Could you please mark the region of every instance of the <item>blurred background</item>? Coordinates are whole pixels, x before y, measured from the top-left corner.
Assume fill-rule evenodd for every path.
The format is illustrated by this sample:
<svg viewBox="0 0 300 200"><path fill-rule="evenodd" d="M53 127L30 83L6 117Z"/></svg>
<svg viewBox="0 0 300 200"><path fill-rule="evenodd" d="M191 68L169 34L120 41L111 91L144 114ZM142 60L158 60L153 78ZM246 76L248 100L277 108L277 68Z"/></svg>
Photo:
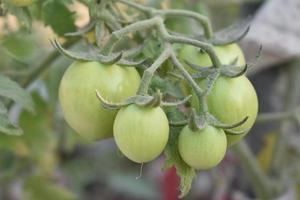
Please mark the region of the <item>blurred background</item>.
<svg viewBox="0 0 300 200"><path fill-rule="evenodd" d="M24 110L18 105L10 105L9 118L23 129L24 134L20 136L0 134L0 200L70 200L74 199L93 200L114 200L155 199L170 200L177 199L179 179L174 168L162 172L163 157L144 165L142 177L138 179L141 167L120 155L112 139L92 143L84 142L64 121L57 99L58 86L63 73L73 60L56 53L48 40L58 36L62 43L65 39L60 34L66 31L58 25L60 19L55 13L58 8L49 7L51 15L43 18L52 18L45 24L37 20L33 22L31 31L20 28L27 22L20 17L10 14L0 17L0 72L17 81L31 93L35 104L35 113ZM212 21L214 30L218 30L248 16L252 17L251 29L248 34L240 43L248 62L253 62L260 45L264 48L255 66L249 69L248 75L257 91L261 113L255 126L246 138L248 152L260 171L279 184L274 199L291 200L300 198L300 138L299 131L300 113L299 109L300 73L300 0L152 0L139 0L140 3L162 8L182 8L192 10L208 16ZM230 149L221 164L212 170L199 172L186 199L238 200L257 199L251 170L244 166L243 161L236 149ZM65 9L73 16L68 28L70 32L82 27L89 22L88 8L78 1L65 1L69 3ZM192 23L185 23L178 19L168 22L169 27L182 32L197 32ZM92 36L86 33L84 41L72 45L72 49L79 49L86 45ZM44 65L42 75L37 77L40 73L38 65ZM48 55L52 55L52 62L45 60Z"/></svg>

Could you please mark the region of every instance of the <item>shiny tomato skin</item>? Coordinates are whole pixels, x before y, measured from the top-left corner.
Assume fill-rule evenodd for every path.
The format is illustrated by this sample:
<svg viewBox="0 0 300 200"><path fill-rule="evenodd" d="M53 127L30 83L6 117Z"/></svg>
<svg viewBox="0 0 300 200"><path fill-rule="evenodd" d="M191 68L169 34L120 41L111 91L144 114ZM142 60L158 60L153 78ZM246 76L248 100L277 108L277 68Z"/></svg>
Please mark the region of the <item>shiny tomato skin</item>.
<svg viewBox="0 0 300 200"><path fill-rule="evenodd" d="M114 125L114 138L117 145L120 150L126 157L135 162L140 163L148 162L154 159L160 155L164 149L167 143L169 135L169 127L168 120L163 110L159 107L152 108L150 107L143 107L133 104L128 106L121 109L118 113L115 120Z"/></svg>
<svg viewBox="0 0 300 200"><path fill-rule="evenodd" d="M188 126L185 126L181 132L178 139L178 146L179 152L183 160L190 166L195 169L200 170L206 170L214 167L221 162L224 157L226 152L227 144L226 136L223 130L207 125L204 129L196 131L192 131Z"/></svg>
<svg viewBox="0 0 300 200"><path fill-rule="evenodd" d="M101 95L109 102L118 103L127 98L136 94L140 81L140 77L137 71L133 68L125 67L121 67L115 64L110 66L102 64L98 62L81 62L77 61L69 66L62 78L59 89L59 98L61 107L65 118L69 125L80 135L84 138L91 140L101 139L111 137L113 134L113 122L118 111L109 110L102 107L99 100L96 97L95 90L98 90Z"/></svg>

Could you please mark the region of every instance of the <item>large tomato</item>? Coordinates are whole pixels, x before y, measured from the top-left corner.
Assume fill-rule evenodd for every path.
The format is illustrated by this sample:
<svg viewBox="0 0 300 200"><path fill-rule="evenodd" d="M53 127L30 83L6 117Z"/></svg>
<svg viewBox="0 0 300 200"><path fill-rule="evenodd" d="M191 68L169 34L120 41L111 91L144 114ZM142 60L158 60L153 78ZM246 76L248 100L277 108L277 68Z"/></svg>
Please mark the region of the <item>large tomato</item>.
<svg viewBox="0 0 300 200"><path fill-rule="evenodd" d="M33 0L9 0L9 4L10 3L15 6L19 7L28 6L32 4Z"/></svg>
<svg viewBox="0 0 300 200"><path fill-rule="evenodd" d="M150 161L154 159L161 154L165 147L167 143L169 134L169 127L168 120L163 110L159 107L144 107L138 106L134 104L121 109L118 113L115 120L114 125L114 138L118 147L124 155L134 162L141 163Z"/></svg>
<svg viewBox="0 0 300 200"><path fill-rule="evenodd" d="M247 134L253 125L256 119L258 110L258 101L257 97L256 92L250 81L245 76L241 76L236 78L229 78L220 76L214 85L211 92L208 96L207 99L209 110L209 112L222 122L228 124L232 124L242 120L247 116L249 117L245 123L240 126L231 130L238 131L245 131L245 133L240 135L227 135L228 142L228 146L230 146L238 141Z"/></svg>
<svg viewBox="0 0 300 200"><path fill-rule="evenodd" d="M105 109L101 105L95 94L96 88L106 100L117 103L135 94L139 86L140 81L140 77L137 71L133 68L121 67L115 64L110 66L104 65L98 62L80 62L76 61L70 66L65 73L61 81L59 91L59 98L63 113L66 120L73 129L78 132L81 136L90 140L111 137L113 128L113 122L117 112Z"/></svg>
<svg viewBox="0 0 300 200"><path fill-rule="evenodd" d="M178 146L179 152L183 160L190 166L195 169L202 170L210 169L218 164L224 157L226 150L227 146L227 142L225 134L223 130L207 125L205 128L194 132L188 126L184 127L179 136L178 141Z"/></svg>

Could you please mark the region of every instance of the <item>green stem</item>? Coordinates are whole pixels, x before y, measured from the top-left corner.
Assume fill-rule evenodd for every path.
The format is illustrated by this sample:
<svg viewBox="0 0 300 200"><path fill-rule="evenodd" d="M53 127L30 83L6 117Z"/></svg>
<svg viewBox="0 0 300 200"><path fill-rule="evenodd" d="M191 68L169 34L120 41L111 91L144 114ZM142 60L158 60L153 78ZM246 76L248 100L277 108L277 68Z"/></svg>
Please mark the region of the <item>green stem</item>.
<svg viewBox="0 0 300 200"><path fill-rule="evenodd" d="M232 147L233 150L240 160L240 163L245 171L256 194L258 198L259 199L263 200L267 200L271 199L272 192L270 187L271 183L267 177L263 172L257 162L256 159L246 143L244 141L240 141L239 143Z"/></svg>
<svg viewBox="0 0 300 200"><path fill-rule="evenodd" d="M142 95L146 95L148 91L149 86L152 78L155 72L164 62L164 61L168 59L170 55L170 49L169 45L167 45L164 50L156 60L148 69L144 71L142 78L141 83L138 90L137 94Z"/></svg>
<svg viewBox="0 0 300 200"><path fill-rule="evenodd" d="M186 70L182 64L180 62L176 56L174 51L172 51L171 56L172 61L176 68L180 69L179 70L190 85L194 91L199 101L200 107L199 105L200 111L200 113L206 113L208 112L208 108L206 100L204 94L203 96L204 91L202 90L191 76Z"/></svg>
<svg viewBox="0 0 300 200"><path fill-rule="evenodd" d="M285 166L283 165L287 154L287 140L288 142L290 135L291 137L291 122L287 120L284 120L281 124L280 131L277 138L276 143L274 146L274 148L271 166L271 172L275 175L276 175L280 180L283 176L281 168ZM288 79L288 83L287 87L288 89L286 97L285 108L287 110L296 110L294 109L298 103L300 90L300 73L299 62L294 62L291 67L290 65L289 71L286 78Z"/></svg>
<svg viewBox="0 0 300 200"><path fill-rule="evenodd" d="M291 118L294 116L294 112L279 112L277 113L263 113L258 115L256 122L259 123L264 123L269 122L280 121Z"/></svg>
<svg viewBox="0 0 300 200"><path fill-rule="evenodd" d="M191 18L199 22L202 26L204 30L205 37L210 40L213 36L213 32L211 24L208 18L208 17L205 16L195 12L191 11L175 9L169 10L160 10L156 11L158 14L163 16L164 17L177 17L181 16L184 17Z"/></svg>
<svg viewBox="0 0 300 200"><path fill-rule="evenodd" d="M104 54L108 54L112 52L114 48L121 39L129 33L130 33L141 30L148 29L158 24L157 22L158 18L153 18L145 20L136 22L127 26L123 28L113 32L110 38L102 50L103 55Z"/></svg>

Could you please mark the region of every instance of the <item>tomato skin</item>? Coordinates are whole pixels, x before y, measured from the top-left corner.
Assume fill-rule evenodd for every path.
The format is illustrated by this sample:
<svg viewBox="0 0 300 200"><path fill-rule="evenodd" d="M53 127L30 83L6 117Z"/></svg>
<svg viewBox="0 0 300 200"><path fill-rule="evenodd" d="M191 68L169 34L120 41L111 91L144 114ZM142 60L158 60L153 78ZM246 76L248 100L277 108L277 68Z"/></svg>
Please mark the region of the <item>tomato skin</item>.
<svg viewBox="0 0 300 200"><path fill-rule="evenodd" d="M142 163L150 161L154 159L160 155L164 149L167 143L169 135L169 127L168 120L163 110L159 107L152 108L148 107L143 107L132 104L128 106L121 109L118 113L115 120L114 125L114 138L116 143L118 147L125 156L131 160L138 163Z"/></svg>
<svg viewBox="0 0 300 200"><path fill-rule="evenodd" d="M183 45L179 52L179 56L185 68L188 72L192 74L196 72L196 70L195 70L189 66L184 62L185 60L193 64L198 65L202 67L207 67L212 66L212 63L208 54L199 50L200 49L190 45ZM237 63L237 65L241 65L239 66L245 65L245 59L242 51L239 46L235 43L223 46L214 46L214 49L222 64L229 64L236 58L238 58ZM184 95L187 96L191 94L191 89L187 82L183 79L180 83L180 85L181 89Z"/></svg>
<svg viewBox="0 0 300 200"><path fill-rule="evenodd" d="M33 0L9 0L9 4L10 3L15 6L20 7L28 6L32 4Z"/></svg>
<svg viewBox="0 0 300 200"><path fill-rule="evenodd" d="M235 78L229 78L220 76L215 83L211 92L207 98L209 112L219 120L224 123L228 124L232 124L240 121L247 116L249 117L247 121L243 124L231 130L238 131L242 131L247 130L244 134L238 135L227 135L228 145L229 147L244 137L254 124L257 116L258 110L258 101L256 92L253 86L246 76L242 76Z"/></svg>
<svg viewBox="0 0 300 200"><path fill-rule="evenodd" d="M239 46L235 43L223 46L215 46L213 47L215 51L216 54L220 60L220 61L223 65L227 65L231 63L235 58L238 58L237 63L237 65L245 65L245 59L242 51ZM191 63L194 64L198 65L202 67L207 67L212 66L212 63L208 54L199 50L199 48L194 47L190 45L184 45L181 49L179 53L179 55L182 60L186 60ZM190 72L196 72L192 68L187 65L185 65L186 69Z"/></svg>
<svg viewBox="0 0 300 200"><path fill-rule="evenodd" d="M220 162L224 157L226 152L227 144L226 136L223 130L207 125L204 129L193 132L188 126L184 127L179 136L178 141L178 146L179 152L183 160L190 166L195 169L200 170L206 170L211 168L215 166L220 163Z"/></svg>
<svg viewBox="0 0 300 200"><path fill-rule="evenodd" d="M106 66L98 62L79 62L77 61L72 64L69 67L62 78L59 89L59 98L61 107L65 118L69 125L80 135L84 138L91 140L107 138L112 136L113 124L114 119L117 113L117 111L108 110L102 107L98 99L96 97L95 92L96 88L105 99L111 102L120 102L126 98L136 94L140 81L140 77L137 71L133 68L121 67L117 65Z"/></svg>

